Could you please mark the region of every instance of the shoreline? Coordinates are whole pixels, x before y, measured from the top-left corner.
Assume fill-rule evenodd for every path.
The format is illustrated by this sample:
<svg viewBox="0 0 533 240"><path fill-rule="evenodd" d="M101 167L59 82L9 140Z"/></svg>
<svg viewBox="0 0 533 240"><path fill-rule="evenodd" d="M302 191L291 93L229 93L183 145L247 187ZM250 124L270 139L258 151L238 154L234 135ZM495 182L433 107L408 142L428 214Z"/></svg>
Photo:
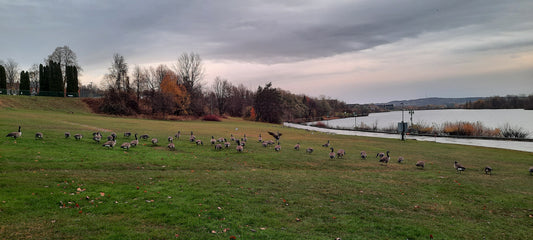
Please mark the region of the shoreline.
<svg viewBox="0 0 533 240"><path fill-rule="evenodd" d="M431 136L411 135L406 135L406 140L430 141L448 144L455 144L485 147L496 148L528 152L533 152L533 141L527 141L505 140L482 139L476 138L457 138L438 136ZM333 129L316 127L292 123L284 122L283 126L320 132L345 135L358 136L397 139L401 139L401 134L395 134L372 132L348 130Z"/></svg>

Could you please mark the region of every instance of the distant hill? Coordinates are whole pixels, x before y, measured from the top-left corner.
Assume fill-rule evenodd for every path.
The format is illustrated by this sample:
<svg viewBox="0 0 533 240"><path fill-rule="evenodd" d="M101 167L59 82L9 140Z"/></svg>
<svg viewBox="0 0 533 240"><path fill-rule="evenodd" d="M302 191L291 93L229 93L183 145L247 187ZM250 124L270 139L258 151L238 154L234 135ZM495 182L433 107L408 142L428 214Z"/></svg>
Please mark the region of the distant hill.
<svg viewBox="0 0 533 240"><path fill-rule="evenodd" d="M410 100L404 100L392 101L384 104L389 105L391 104L395 106L400 106L402 102L403 103L407 106L415 106L419 107L431 105L434 106L452 106L456 104L463 104L469 101L473 102L483 98L484 97L479 97L457 98L440 98L435 97L431 98L425 98Z"/></svg>

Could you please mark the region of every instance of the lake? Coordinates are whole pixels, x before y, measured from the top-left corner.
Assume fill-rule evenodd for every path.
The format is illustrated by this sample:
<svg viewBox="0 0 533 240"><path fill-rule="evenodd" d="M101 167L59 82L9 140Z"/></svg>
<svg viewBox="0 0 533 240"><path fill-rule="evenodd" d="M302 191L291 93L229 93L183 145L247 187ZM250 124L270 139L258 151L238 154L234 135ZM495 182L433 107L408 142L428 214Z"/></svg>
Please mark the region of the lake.
<svg viewBox="0 0 533 240"><path fill-rule="evenodd" d="M442 123L463 121L468 122L481 122L485 127L492 128L501 128L508 123L514 129L521 128L529 133L528 138L533 138L533 110L513 109L485 109L481 110L461 109L447 109L445 110L415 110L413 116L413 123L431 126L435 125L440 126ZM321 121L331 128L353 129L354 125L361 126L361 123L371 127L376 125L380 129L392 127L396 130L397 123L402 121L402 111L392 111L394 112L372 113L364 117L338 119L326 121ZM410 123L410 115L408 111L404 111L404 121Z"/></svg>

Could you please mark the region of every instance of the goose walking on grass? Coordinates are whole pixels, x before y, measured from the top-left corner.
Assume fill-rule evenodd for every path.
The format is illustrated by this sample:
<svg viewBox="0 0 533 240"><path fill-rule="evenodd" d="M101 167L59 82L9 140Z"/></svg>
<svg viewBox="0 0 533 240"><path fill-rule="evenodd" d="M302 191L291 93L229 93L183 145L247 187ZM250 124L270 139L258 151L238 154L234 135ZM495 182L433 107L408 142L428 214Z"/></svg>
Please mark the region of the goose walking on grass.
<svg viewBox="0 0 533 240"><path fill-rule="evenodd" d="M167 147L170 151L174 151L175 149L175 144L171 142L171 143L168 144Z"/></svg>
<svg viewBox="0 0 533 240"><path fill-rule="evenodd" d="M390 156L389 155L390 151L387 151L386 154L386 156L381 157L379 161L381 163L389 164L388 163L390 159Z"/></svg>
<svg viewBox="0 0 533 240"><path fill-rule="evenodd" d="M144 134L139 137L144 140L145 140L149 139L149 135L148 134Z"/></svg>
<svg viewBox="0 0 533 240"><path fill-rule="evenodd" d="M74 136L75 140L81 140L83 137L83 135L81 134L75 134Z"/></svg>
<svg viewBox="0 0 533 240"><path fill-rule="evenodd" d="M175 135L175 139L178 140L179 140L179 139L181 135L181 131L178 131Z"/></svg>
<svg viewBox="0 0 533 240"><path fill-rule="evenodd" d="M306 149L306 152L310 154L315 150L311 147L310 147Z"/></svg>
<svg viewBox="0 0 533 240"><path fill-rule="evenodd" d="M398 163L401 163L399 164L403 163L404 159L402 156L399 156L398 161Z"/></svg>
<svg viewBox="0 0 533 240"><path fill-rule="evenodd" d="M337 152L337 158L343 158L345 154L345 150L343 149L339 149Z"/></svg>
<svg viewBox="0 0 533 240"><path fill-rule="evenodd" d="M219 143L215 145L215 150L221 150L222 148L222 144Z"/></svg>
<svg viewBox="0 0 533 240"><path fill-rule="evenodd" d="M217 141L216 140L213 135L210 141L210 142L212 145L216 144Z"/></svg>
<svg viewBox="0 0 533 240"><path fill-rule="evenodd" d="M35 139L39 139L39 140L43 138L43 133L39 132L38 131L35 135Z"/></svg>
<svg viewBox="0 0 533 240"><path fill-rule="evenodd" d="M236 140L237 146L236 148L237 152L243 152L243 147L240 142L240 140Z"/></svg>
<svg viewBox="0 0 533 240"><path fill-rule="evenodd" d="M330 148L331 152L329 154L330 159L334 159L336 154L335 155L334 148Z"/></svg>
<svg viewBox="0 0 533 240"><path fill-rule="evenodd" d="M328 140L327 143L326 143L321 146L325 147L329 147L330 145L330 140Z"/></svg>
<svg viewBox="0 0 533 240"><path fill-rule="evenodd" d="M156 138L152 138L151 141L153 145L157 145L158 141L158 139Z"/></svg>
<svg viewBox="0 0 533 240"><path fill-rule="evenodd" d="M492 167L488 166L487 165L484 169L485 174L491 175L492 171Z"/></svg>
<svg viewBox="0 0 533 240"><path fill-rule="evenodd" d="M417 161L415 165L418 169L419 168L424 169L425 165L425 162L423 161Z"/></svg>
<svg viewBox="0 0 533 240"><path fill-rule="evenodd" d="M461 164L456 161L454 163L454 168L455 168L457 172L462 173L466 168Z"/></svg>
<svg viewBox="0 0 533 240"><path fill-rule="evenodd" d="M278 140L277 144L274 149L275 149L275 151L279 152L281 150L281 146L279 141Z"/></svg>
<svg viewBox="0 0 533 240"><path fill-rule="evenodd" d="M102 136L98 134L97 134L95 135L94 135L92 139L94 139L92 140L98 143L100 143L101 139Z"/></svg>
<svg viewBox="0 0 533 240"><path fill-rule="evenodd" d="M18 131L16 132L11 132L6 135L6 137L11 137L15 139L16 141L16 138L20 138L22 134L21 130L21 126L18 126Z"/></svg>
<svg viewBox="0 0 533 240"><path fill-rule="evenodd" d="M169 136L167 139L168 142L170 143L174 142L172 141L174 140L172 136Z"/></svg>
<svg viewBox="0 0 533 240"><path fill-rule="evenodd" d="M226 140L228 139L224 139L224 144L225 148L229 148L231 144L229 144L231 143Z"/></svg>
<svg viewBox="0 0 533 240"><path fill-rule="evenodd" d="M125 142L123 143L122 143L120 147L125 150L128 151L131 146L130 142Z"/></svg>
<svg viewBox="0 0 533 240"><path fill-rule="evenodd" d="M362 160L368 159L367 158L367 153L365 151L361 151L360 154Z"/></svg>
<svg viewBox="0 0 533 240"><path fill-rule="evenodd" d="M114 139L112 140L110 140L106 142L101 146L103 146L109 149L109 148L113 148L115 146L116 142L116 140Z"/></svg>
<svg viewBox="0 0 533 240"><path fill-rule="evenodd" d="M294 147L295 150L299 150L300 148L300 143L297 143Z"/></svg>
<svg viewBox="0 0 533 240"><path fill-rule="evenodd" d="M131 136L131 132L125 132L124 135L125 138L129 138Z"/></svg>
<svg viewBox="0 0 533 240"><path fill-rule="evenodd" d="M134 147L138 145L138 140L137 133L135 133L135 140L132 140L130 143L131 146Z"/></svg>

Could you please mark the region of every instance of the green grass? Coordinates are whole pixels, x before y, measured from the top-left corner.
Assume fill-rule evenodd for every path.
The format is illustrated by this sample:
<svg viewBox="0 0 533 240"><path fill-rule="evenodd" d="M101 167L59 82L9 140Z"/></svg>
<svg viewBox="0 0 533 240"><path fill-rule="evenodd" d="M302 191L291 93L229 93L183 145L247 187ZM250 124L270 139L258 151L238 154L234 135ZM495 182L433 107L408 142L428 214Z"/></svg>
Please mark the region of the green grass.
<svg viewBox="0 0 533 240"><path fill-rule="evenodd" d="M229 239L231 235L239 239L407 239L429 239L430 234L439 239L528 239L533 227L533 177L526 172L533 163L533 154L524 152L436 143L334 135L286 128L279 125L250 122L237 119L226 119L220 122L184 121L160 121L92 115L78 99L7 96L0 96L0 133L4 134L0 140L0 239ZM217 151L208 143L211 136L229 138L230 134L240 137L246 134L249 139L244 153L236 153L234 142L228 150ZM157 147L146 141L126 152L117 147L125 140L121 135L127 130L159 138L160 143ZM91 140L91 133L98 130L106 136L115 131L119 136L116 148L108 150ZM275 152L272 147L264 148L256 141L260 132L264 139L271 139L267 131L282 131L281 152ZM329 149L321 147L328 139L336 149L343 148L348 153L344 159L328 160ZM381 166L372 154L391 150L392 160L388 166ZM182 131L182 139L176 142L176 151L166 151L166 137ZM3 136L15 130L22 125L23 138L15 140ZM464 173L458 175L452 167L455 159L468 167ZM84 134L82 141L63 138L64 131ZM202 147L187 141L190 131L205 142ZM303 149L312 146L316 151L311 154L291 149L299 141ZM492 177L482 173L482 167L491 165L494 170ZM420 170L413 165L419 160L426 160L426 169ZM371 156L368 160L359 160L360 150L366 150ZM33 135L38 131L44 133L44 140L34 140ZM394 161L400 155L407 159L404 165Z"/></svg>

